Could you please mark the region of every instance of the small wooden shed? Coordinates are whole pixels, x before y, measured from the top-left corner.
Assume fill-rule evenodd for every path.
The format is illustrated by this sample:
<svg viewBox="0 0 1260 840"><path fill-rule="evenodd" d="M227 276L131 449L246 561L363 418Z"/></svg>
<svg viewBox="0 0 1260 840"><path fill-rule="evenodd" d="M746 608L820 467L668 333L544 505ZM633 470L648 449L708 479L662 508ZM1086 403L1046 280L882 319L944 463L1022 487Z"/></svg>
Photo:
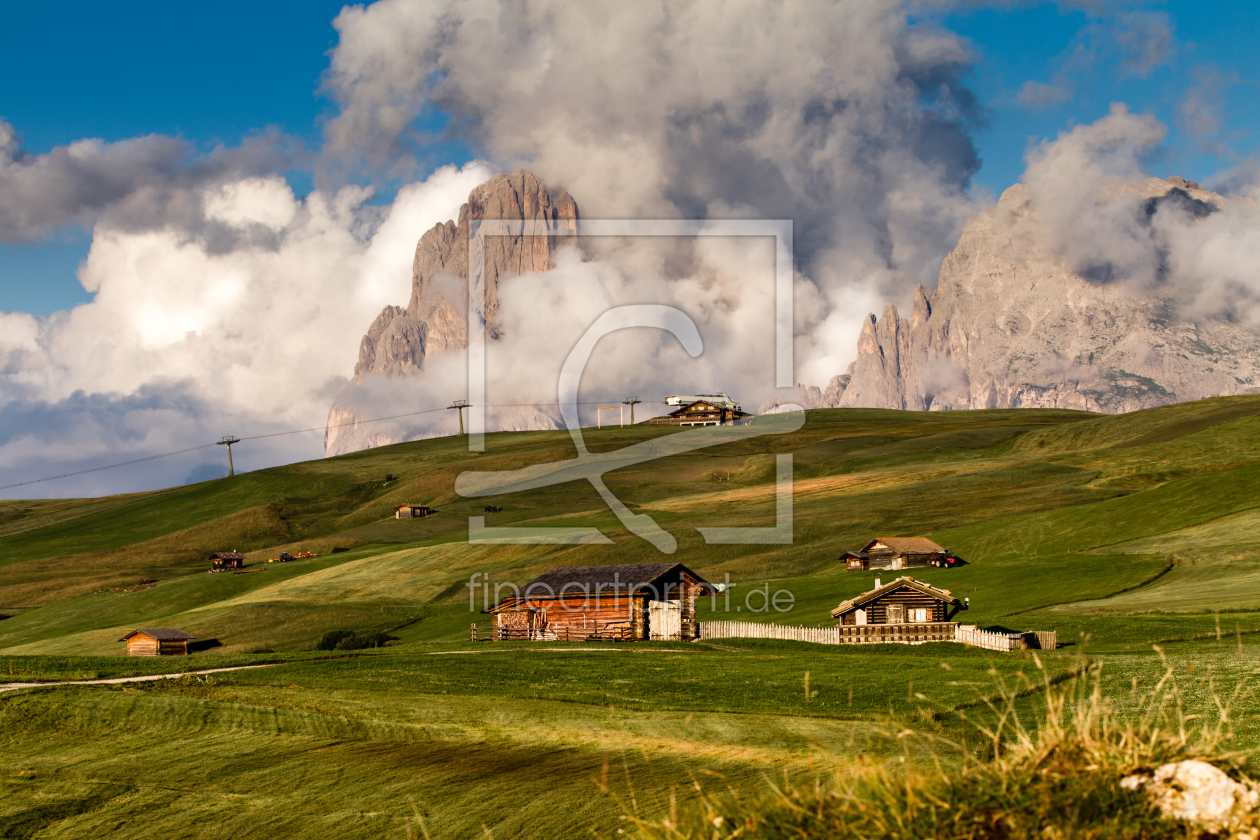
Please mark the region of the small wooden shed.
<svg viewBox="0 0 1260 840"><path fill-rule="evenodd" d="M941 565L949 559L948 550L931 540L923 537L904 538L876 538L858 551L846 552L843 558L849 571L859 571L884 569L895 570Z"/></svg>
<svg viewBox="0 0 1260 840"><path fill-rule="evenodd" d="M245 555L236 551L226 551L213 553L210 558L212 566L212 571L221 571L242 568L245 562Z"/></svg>
<svg viewBox="0 0 1260 840"><path fill-rule="evenodd" d="M430 515L436 511L426 506L411 504L404 504L396 507L396 519L422 518Z"/></svg>
<svg viewBox="0 0 1260 840"><path fill-rule="evenodd" d="M179 630L170 628L152 628L148 629L138 629L120 639L128 644L128 655L137 656L188 655L187 644L189 640L196 640L194 636Z"/></svg>
<svg viewBox="0 0 1260 840"><path fill-rule="evenodd" d="M494 616L494 640L593 639L633 640L690 640L697 639L696 598L715 591L713 586L680 563L662 563L552 568L483 612Z"/></svg>

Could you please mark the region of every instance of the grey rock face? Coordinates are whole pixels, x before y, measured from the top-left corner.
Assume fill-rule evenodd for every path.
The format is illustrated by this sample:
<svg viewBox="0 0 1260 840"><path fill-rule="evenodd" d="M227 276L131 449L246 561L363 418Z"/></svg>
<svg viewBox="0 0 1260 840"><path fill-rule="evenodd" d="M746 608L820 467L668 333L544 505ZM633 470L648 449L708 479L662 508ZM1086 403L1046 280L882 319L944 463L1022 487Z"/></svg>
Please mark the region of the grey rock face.
<svg viewBox="0 0 1260 840"><path fill-rule="evenodd" d="M879 318L871 314L860 332L857 357L838 405L923 410L1042 407L1070 408L1113 413L1243 391L1256 385L1260 368L1260 336L1230 322L1180 320L1169 298L1136 295L1120 285L1085 279L1045 245L1037 215L1022 184L1005 191L999 203L968 222L956 248L943 262L937 290L931 294L917 288L909 319L889 303ZM1166 182L1155 178L1138 187L1147 198L1193 198L1196 206L1209 207L1224 199L1176 177Z"/></svg>
<svg viewBox="0 0 1260 840"><path fill-rule="evenodd" d="M772 400L763 402L759 408L758 413L769 413L779 406L791 404L798 405L805 409L829 408L838 406L850 382L850 374L833 376L825 390L817 386L798 384L794 397Z"/></svg>
<svg viewBox="0 0 1260 840"><path fill-rule="evenodd" d="M549 270L564 237L576 233L577 205L567 191L553 195L535 175L522 170L508 175L498 174L472 191L457 220L436 225L420 237L414 257L411 297L406 307L387 305L362 338L353 384L332 405L325 441L325 455L334 455L411 439L403 430L362 427L354 405L355 388L368 377L400 378L421 375L427 357L467 348L466 295L469 266L469 229L472 222L488 219L540 221L548 233L541 235L491 236L484 238L486 331L491 340L498 338L499 284L512 276ZM555 426L546 415L518 415L507 419L510 427L551 428Z"/></svg>

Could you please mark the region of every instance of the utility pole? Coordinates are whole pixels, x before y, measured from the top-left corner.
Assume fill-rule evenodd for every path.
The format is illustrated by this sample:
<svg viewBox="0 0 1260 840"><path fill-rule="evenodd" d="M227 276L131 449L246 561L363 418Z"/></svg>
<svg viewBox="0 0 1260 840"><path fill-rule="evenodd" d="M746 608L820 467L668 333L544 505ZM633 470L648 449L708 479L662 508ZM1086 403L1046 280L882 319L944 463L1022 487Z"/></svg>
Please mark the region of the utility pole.
<svg viewBox="0 0 1260 840"><path fill-rule="evenodd" d="M630 405L631 421L631 425L633 426L635 422L634 417L634 406L642 402L636 397L623 400L623 405Z"/></svg>
<svg viewBox="0 0 1260 840"><path fill-rule="evenodd" d="M459 399L454 401L452 405L447 407L450 409L456 409L459 413L460 436L464 435L463 409L469 406L469 402L465 399Z"/></svg>
<svg viewBox="0 0 1260 840"><path fill-rule="evenodd" d="M229 477L234 476L234 468L231 447L232 444L240 442L240 439L234 436L230 435L221 438L217 445L226 445L229 459Z"/></svg>

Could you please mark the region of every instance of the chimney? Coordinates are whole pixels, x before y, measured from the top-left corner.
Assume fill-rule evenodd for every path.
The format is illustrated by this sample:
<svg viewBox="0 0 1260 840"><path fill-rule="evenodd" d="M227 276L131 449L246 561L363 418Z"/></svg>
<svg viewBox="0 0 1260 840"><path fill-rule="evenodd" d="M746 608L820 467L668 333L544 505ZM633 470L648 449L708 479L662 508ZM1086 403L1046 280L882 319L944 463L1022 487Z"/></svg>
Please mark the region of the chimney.
<svg viewBox="0 0 1260 840"><path fill-rule="evenodd" d="M881 586L881 580L879 576L874 577L874 587L872 591L879 589Z"/></svg>

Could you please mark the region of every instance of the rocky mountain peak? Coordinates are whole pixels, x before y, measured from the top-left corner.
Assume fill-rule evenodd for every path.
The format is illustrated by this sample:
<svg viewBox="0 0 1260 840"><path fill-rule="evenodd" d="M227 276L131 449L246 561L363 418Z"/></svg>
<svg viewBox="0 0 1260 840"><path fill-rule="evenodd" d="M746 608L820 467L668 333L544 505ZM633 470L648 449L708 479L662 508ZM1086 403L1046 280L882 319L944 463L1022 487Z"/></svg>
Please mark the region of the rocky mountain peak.
<svg viewBox="0 0 1260 840"><path fill-rule="evenodd" d="M831 405L929 410L1029 407L1073 408L1112 413L1254 389L1260 372L1260 336L1228 321L1180 320L1169 300L1082 275L1050 245L1027 188L1018 183L1004 192L998 204L981 212L966 225L957 245L943 262L936 291L915 290L909 319L902 317L892 303L863 322L847 385ZM1146 214L1171 201L1194 219L1212 213L1224 200L1192 181L1175 177L1114 185L1108 188L1143 200Z"/></svg>
<svg viewBox="0 0 1260 840"><path fill-rule="evenodd" d="M373 322L361 342L351 390L368 376L407 377L421 373L426 358L467 348L466 297L469 266L469 230L479 220L520 220L544 223L546 234L489 236L484 239L486 329L491 341L498 337L499 285L513 276L549 270L554 265L556 251L566 237L576 233L578 207L567 191L551 191L536 175L522 169L510 174L498 174L474 189L460 209L457 219L439 223L419 237L412 266L412 288L408 306L387 305ZM330 430L324 442L327 456L394 442L390 432L361 432L354 412L349 409L351 393L339 397L330 411Z"/></svg>

